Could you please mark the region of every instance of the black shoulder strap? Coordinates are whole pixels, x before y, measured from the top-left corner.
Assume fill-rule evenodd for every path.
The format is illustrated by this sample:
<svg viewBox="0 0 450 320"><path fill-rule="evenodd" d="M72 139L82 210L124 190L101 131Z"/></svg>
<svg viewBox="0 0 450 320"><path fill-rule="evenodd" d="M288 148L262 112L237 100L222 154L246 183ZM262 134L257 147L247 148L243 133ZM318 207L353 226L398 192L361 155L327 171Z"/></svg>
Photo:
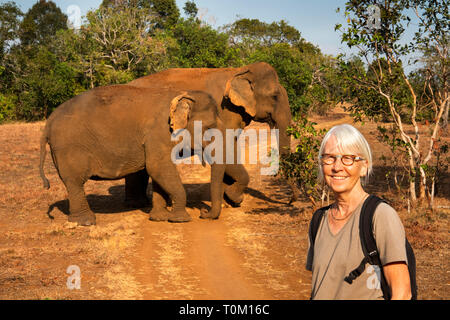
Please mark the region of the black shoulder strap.
<svg viewBox="0 0 450 320"><path fill-rule="evenodd" d="M378 204L386 201L374 195L370 195L365 201L361 210L359 226L360 237L361 241L362 249L365 256L369 257L369 263L373 265L380 265L381 263L379 258L377 246L373 234L373 217Z"/></svg>
<svg viewBox="0 0 450 320"><path fill-rule="evenodd" d="M373 217L377 206L382 202L386 202L382 199L370 194L363 204L360 215L359 228L361 244L364 256L364 258L358 267L351 272L344 280L350 284L358 277L364 272L366 263L379 266L381 276L380 283L384 298L386 299L390 299L390 290L385 279L380 258L375 239L373 235Z"/></svg>
<svg viewBox="0 0 450 320"><path fill-rule="evenodd" d="M312 249L314 246L315 240L318 230L319 227L324 214L331 206L330 204L329 206L323 207L315 211L311 220L309 228L309 235L311 247Z"/></svg>

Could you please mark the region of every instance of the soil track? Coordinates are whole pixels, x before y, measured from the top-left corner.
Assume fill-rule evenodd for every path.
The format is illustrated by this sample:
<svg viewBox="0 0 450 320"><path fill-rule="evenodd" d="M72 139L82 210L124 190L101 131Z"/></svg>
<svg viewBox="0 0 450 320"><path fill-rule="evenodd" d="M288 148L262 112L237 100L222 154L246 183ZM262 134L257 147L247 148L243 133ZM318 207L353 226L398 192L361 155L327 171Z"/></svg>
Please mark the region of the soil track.
<svg viewBox="0 0 450 320"><path fill-rule="evenodd" d="M251 299L276 299L282 294L287 299L306 299L307 285L302 290L299 285L308 282L307 277L301 282L302 275L298 267L293 285L279 283L277 279L283 273L285 277L290 273L269 254L269 249L265 244L266 240L256 240L260 234L255 229L257 221L249 222L245 213L262 206L246 202L241 208L224 208L219 219L214 221L199 219L199 211L202 206L210 205L208 185L209 167L181 164L178 168L187 192L189 201L189 213L195 219L189 224L152 223L144 225L142 232L144 240L135 264L139 272L138 281L147 289L142 296L146 299L230 299L234 300ZM278 205L285 206L289 199L289 192L281 184L276 187L278 191L285 192L281 200L270 199L275 193L268 197L261 192L269 188L269 183L273 181L273 177L260 177L261 165L246 165L251 177L256 177L249 186L249 190L254 192L254 199L269 200ZM250 151L256 152L258 145L248 145L246 151L247 158ZM251 128L258 129L265 126L253 124ZM291 206L291 213L301 211ZM249 259L253 259L252 264L247 263Z"/></svg>
<svg viewBox="0 0 450 320"><path fill-rule="evenodd" d="M238 208L224 207L219 220L212 221L199 219L200 209L209 205L209 167L184 164L177 166L189 198L188 210L194 221L184 224L148 221L149 208L130 210L124 207L124 181L89 181L85 187L89 203L97 217L97 227L79 227L67 222L68 203L65 189L48 157L44 167L51 184L50 191L43 190L38 171L39 155L39 138L44 122L29 124L8 124L0 127L0 299L308 299L310 292L310 273L305 270L308 224L314 208L306 201L300 201L291 206L287 205L290 195L289 187L277 177L260 175L260 165L246 165L251 178L243 204ZM369 141L375 154L375 177L368 191L392 200L405 225L408 236L416 252L418 269L419 299L446 299L450 297L448 279L449 262L448 245L448 209L450 197L441 192L436 201L439 208L433 215L422 211L407 212L405 202L386 188L383 163L377 160L381 154L389 154L375 139L376 123L369 123L359 127ZM338 123L352 122L342 109L338 109L332 116L315 117L320 127L328 128ZM81 289L69 291L67 267L77 265L81 271ZM267 128L267 126L253 123L250 128Z"/></svg>

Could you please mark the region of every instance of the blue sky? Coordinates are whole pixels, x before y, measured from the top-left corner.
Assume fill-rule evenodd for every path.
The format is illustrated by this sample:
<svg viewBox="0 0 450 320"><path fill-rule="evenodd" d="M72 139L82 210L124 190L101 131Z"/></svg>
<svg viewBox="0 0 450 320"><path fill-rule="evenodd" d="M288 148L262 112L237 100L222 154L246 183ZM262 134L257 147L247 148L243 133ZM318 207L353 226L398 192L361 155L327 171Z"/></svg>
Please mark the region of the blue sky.
<svg viewBox="0 0 450 320"><path fill-rule="evenodd" d="M339 34L333 31L335 24L344 22L343 13L338 14L335 11L337 7L344 8L345 0L280 0L276 1L272 0L195 0L200 14L205 21L216 28L232 22L239 18L255 18L267 22L279 21L283 19L300 31L303 38L317 46L321 49L323 53L336 55L340 52L340 48L345 49L344 45L340 43ZM78 5L83 16L90 9L97 8L103 0L52 0L66 13L70 5ZM39 0L15 0L14 2L25 12ZM176 0L178 6L181 12L186 0ZM0 0L0 2L5 2L9 0Z"/></svg>

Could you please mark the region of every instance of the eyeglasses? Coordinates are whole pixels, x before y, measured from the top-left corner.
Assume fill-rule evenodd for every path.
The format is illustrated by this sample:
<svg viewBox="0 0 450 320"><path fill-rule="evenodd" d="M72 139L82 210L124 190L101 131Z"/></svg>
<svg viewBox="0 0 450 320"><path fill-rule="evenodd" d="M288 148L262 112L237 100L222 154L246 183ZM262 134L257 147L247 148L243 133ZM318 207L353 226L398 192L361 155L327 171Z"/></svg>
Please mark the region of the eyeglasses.
<svg viewBox="0 0 450 320"><path fill-rule="evenodd" d="M348 166L352 165L355 161L357 161L366 160L362 157L353 155L339 155L323 154L320 158L322 164L330 165L335 163L336 159L340 157L342 164Z"/></svg>

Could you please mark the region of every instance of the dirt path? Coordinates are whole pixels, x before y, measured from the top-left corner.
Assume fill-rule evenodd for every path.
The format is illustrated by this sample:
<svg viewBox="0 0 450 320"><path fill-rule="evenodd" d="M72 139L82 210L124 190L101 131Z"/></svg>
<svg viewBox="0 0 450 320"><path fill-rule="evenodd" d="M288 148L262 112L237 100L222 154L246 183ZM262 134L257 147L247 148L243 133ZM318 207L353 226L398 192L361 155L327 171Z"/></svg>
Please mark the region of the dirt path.
<svg viewBox="0 0 450 320"><path fill-rule="evenodd" d="M245 214L255 208L261 208L261 193L274 178L261 179L259 172L260 165L245 165L252 179L249 186L260 198L248 195L241 208L224 208L219 219L214 221L200 219L198 206L187 209L194 221L184 224L156 223L146 223L142 230L143 241L135 265L138 272L137 279L144 289L143 299L234 299L238 300L253 299L277 299L282 291L288 299L299 299L299 292L287 284L289 273L272 252L271 244L274 239L269 237L275 230L258 230L258 219ZM197 166L190 168L179 168L183 183L187 185L188 199L210 204L208 197L209 169ZM300 273L292 276L294 283L299 284ZM251 145L246 149L256 152L257 145ZM278 203L278 213L282 211ZM204 181L205 185L197 184Z"/></svg>
<svg viewBox="0 0 450 320"><path fill-rule="evenodd" d="M201 220L196 216L191 223L178 225L162 223L158 224L147 224L143 229L144 242L141 249L142 254L137 267L139 271L138 281L146 288L143 298L150 299L275 299L272 292L264 292L253 283L250 276L242 267L245 262L242 256L233 248L227 245L227 235L229 231L225 221L226 215L231 213L227 210L223 216L218 221Z"/></svg>

